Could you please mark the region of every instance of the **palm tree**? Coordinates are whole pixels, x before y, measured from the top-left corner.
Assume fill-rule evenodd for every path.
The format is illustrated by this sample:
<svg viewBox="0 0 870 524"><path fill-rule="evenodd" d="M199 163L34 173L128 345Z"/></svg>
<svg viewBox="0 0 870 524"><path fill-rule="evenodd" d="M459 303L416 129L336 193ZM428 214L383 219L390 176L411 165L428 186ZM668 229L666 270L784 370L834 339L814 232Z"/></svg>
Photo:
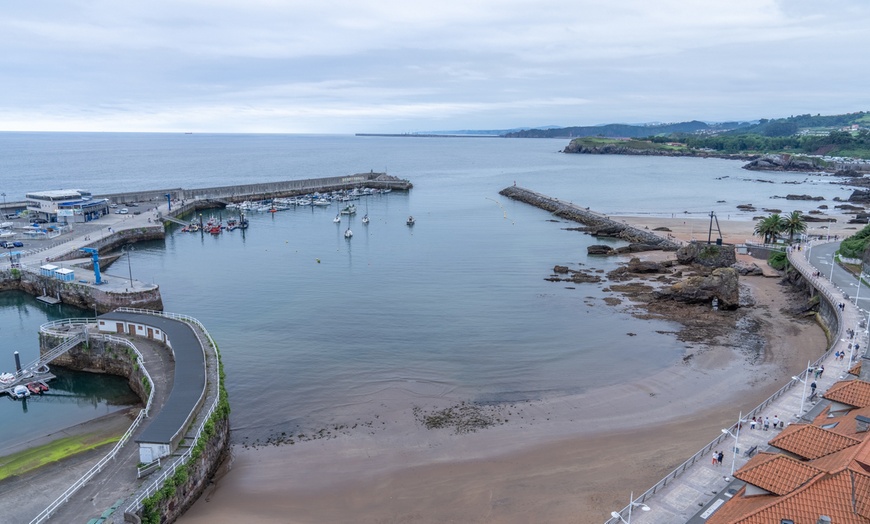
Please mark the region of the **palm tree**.
<svg viewBox="0 0 870 524"><path fill-rule="evenodd" d="M799 211L793 211L792 213L783 219L783 231L789 233L789 242L792 242L795 234L805 232L807 229L807 225Z"/></svg>
<svg viewBox="0 0 870 524"><path fill-rule="evenodd" d="M775 241L778 234L783 231L783 219L778 213L774 213L769 216L759 221L755 226L754 233L763 237L763 243L771 243Z"/></svg>

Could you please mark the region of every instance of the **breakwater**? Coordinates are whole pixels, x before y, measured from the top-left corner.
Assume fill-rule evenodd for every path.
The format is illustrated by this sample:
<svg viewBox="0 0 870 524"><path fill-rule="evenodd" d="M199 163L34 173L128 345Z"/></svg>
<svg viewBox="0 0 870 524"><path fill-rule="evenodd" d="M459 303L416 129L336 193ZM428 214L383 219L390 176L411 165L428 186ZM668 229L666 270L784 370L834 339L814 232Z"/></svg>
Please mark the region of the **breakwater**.
<svg viewBox="0 0 870 524"><path fill-rule="evenodd" d="M500 191L501 195L524 202L552 213L557 216L584 224L589 227L591 234L620 238L632 243L644 244L656 248L666 250L676 250L681 246L677 243L669 240L648 231L642 230L614 220L604 215L583 207L516 186L511 186Z"/></svg>
<svg viewBox="0 0 870 524"><path fill-rule="evenodd" d="M171 201L199 201L205 208L210 201L227 202L240 202L246 200L259 200L271 198L296 196L309 193L348 189L364 186L380 189L403 190L407 191L414 186L410 181L392 176L385 173L372 171L368 173L358 173L353 175L235 185L198 188L176 188L148 190L96 195L100 198L107 198L111 203L120 204L136 202L166 203L168 194Z"/></svg>

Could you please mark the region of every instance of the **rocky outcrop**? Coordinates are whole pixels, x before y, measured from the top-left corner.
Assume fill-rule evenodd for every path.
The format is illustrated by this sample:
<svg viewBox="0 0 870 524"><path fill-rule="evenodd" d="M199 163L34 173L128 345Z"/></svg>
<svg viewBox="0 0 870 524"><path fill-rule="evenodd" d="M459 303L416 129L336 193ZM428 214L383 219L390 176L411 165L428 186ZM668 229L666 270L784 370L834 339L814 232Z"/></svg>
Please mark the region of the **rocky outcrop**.
<svg viewBox="0 0 870 524"><path fill-rule="evenodd" d="M692 304L712 304L713 299L717 299L719 309L731 310L739 308L739 295L738 272L735 268L716 268L709 276L692 276L667 288L653 292L655 299L677 301Z"/></svg>
<svg viewBox="0 0 870 524"><path fill-rule="evenodd" d="M740 276L763 276L763 269L754 263L739 262L731 266L733 268L737 271Z"/></svg>
<svg viewBox="0 0 870 524"><path fill-rule="evenodd" d="M768 154L750 161L742 168L750 170L781 171L817 172L824 171L828 168L818 159L787 154Z"/></svg>
<svg viewBox="0 0 870 524"><path fill-rule="evenodd" d="M721 158L743 160L751 160L757 158L757 155L734 154L719 153L715 151L684 148L680 149L638 148L616 143L603 144L592 146L573 139L563 150L562 153L581 154L604 154L653 156L682 157Z"/></svg>
<svg viewBox="0 0 870 524"><path fill-rule="evenodd" d="M677 261L681 264L687 265L698 264L708 267L721 268L729 267L736 263L736 253L733 245L722 245L693 242L679 248L676 253Z"/></svg>

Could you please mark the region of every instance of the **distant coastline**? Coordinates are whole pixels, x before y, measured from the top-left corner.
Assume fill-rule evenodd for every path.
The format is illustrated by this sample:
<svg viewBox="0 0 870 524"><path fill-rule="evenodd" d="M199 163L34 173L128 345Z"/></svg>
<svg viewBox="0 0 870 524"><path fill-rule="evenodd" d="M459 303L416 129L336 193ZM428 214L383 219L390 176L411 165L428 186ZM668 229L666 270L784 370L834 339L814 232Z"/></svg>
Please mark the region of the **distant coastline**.
<svg viewBox="0 0 870 524"><path fill-rule="evenodd" d="M486 135L464 134L424 134L404 133L390 134L368 133L356 133L355 136L364 137L399 137L408 138L406 137L415 138L504 138L499 135Z"/></svg>

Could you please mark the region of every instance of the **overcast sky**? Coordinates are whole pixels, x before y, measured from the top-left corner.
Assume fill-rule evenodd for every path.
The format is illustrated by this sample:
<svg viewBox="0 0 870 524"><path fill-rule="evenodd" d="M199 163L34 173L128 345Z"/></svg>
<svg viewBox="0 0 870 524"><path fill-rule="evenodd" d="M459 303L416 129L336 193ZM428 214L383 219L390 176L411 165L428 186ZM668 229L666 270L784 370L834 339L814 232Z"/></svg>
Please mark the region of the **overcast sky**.
<svg viewBox="0 0 870 524"><path fill-rule="evenodd" d="M865 0L655 0L494 0L304 0L42 1L6 1L0 9L0 130L259 132L306 133L409 132L433 130L492 129L550 125L570 126L620 122L753 120L807 113L833 114L870 109L870 42L870 3Z"/></svg>

